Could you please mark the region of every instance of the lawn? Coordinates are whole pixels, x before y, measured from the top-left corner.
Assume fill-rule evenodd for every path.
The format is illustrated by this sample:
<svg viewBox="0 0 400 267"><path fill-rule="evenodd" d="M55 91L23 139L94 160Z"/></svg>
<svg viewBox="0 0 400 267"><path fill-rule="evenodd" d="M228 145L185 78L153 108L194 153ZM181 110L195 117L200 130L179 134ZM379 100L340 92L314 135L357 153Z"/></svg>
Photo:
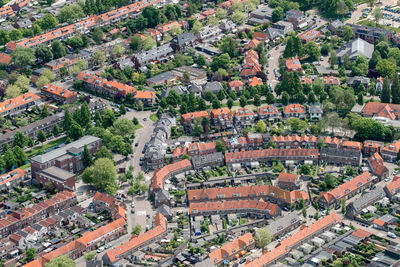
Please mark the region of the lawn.
<svg viewBox="0 0 400 267"><path fill-rule="evenodd" d="M158 117L157 114L151 114L150 116L150 120L154 121L152 122L157 122L158 121Z"/></svg>
<svg viewBox="0 0 400 267"><path fill-rule="evenodd" d="M134 129L135 131L141 129L143 127L140 123L134 126L136 127Z"/></svg>
<svg viewBox="0 0 400 267"><path fill-rule="evenodd" d="M57 145L58 145L65 142L67 138L66 136L49 142L48 143L38 147L34 148L33 149L26 152L27 157L30 158L34 155L38 154L41 151L45 151L45 150Z"/></svg>

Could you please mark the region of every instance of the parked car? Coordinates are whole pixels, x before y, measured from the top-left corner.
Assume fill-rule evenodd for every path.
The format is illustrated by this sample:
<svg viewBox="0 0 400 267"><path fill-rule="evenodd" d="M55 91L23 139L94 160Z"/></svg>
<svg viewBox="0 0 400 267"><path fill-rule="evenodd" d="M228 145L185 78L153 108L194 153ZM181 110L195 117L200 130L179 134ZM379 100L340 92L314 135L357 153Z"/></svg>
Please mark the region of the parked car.
<svg viewBox="0 0 400 267"><path fill-rule="evenodd" d="M135 143L135 147L138 147L139 143Z"/></svg>
<svg viewBox="0 0 400 267"><path fill-rule="evenodd" d="M396 238L397 237L396 234L392 233L393 232L389 232L388 231L387 236L391 238Z"/></svg>
<svg viewBox="0 0 400 267"><path fill-rule="evenodd" d="M135 203L136 202L132 201L131 206L133 209L135 207Z"/></svg>
<svg viewBox="0 0 400 267"><path fill-rule="evenodd" d="M240 264L242 264L246 262L246 258L244 258L240 260L239 263Z"/></svg>
<svg viewBox="0 0 400 267"><path fill-rule="evenodd" d="M101 247L97 249L97 253L100 253L104 251L104 247Z"/></svg>
<svg viewBox="0 0 400 267"><path fill-rule="evenodd" d="M113 247L112 246L110 243L106 245L105 248L106 249Z"/></svg>

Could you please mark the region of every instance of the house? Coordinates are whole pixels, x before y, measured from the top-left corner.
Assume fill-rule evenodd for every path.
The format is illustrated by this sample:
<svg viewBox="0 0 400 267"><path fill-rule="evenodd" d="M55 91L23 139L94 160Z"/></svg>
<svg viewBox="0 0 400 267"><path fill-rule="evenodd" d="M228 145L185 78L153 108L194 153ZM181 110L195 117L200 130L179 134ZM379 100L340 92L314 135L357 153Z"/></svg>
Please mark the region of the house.
<svg viewBox="0 0 400 267"><path fill-rule="evenodd" d="M246 263L246 267L255 267L272 266L287 257L290 251L294 250L302 244L307 242L313 238L320 235L324 232L327 231L336 225L343 221L338 217L336 213L332 212L332 213L322 218L310 225L304 227L299 231L295 233L291 236L287 238L282 241L274 248L270 251L267 251L258 258L252 261Z"/></svg>
<svg viewBox="0 0 400 267"><path fill-rule="evenodd" d="M225 153L225 163L229 168L244 166L250 166L255 164L264 163L271 163L272 160L281 161L286 165L303 164L313 164L318 161L319 153L317 149L276 149L268 148L270 149L254 150L234 152L229 152Z"/></svg>
<svg viewBox="0 0 400 267"><path fill-rule="evenodd" d="M271 236L273 240L274 239L279 236L283 236L290 232L291 232L296 229L300 226L302 221L300 217L296 214L290 213L289 214L275 220L274 221L270 221L268 225L264 227L268 232Z"/></svg>
<svg viewBox="0 0 400 267"><path fill-rule="evenodd" d="M150 244L162 238L167 235L167 221L165 217L161 213L157 213L154 220L155 227L143 233L138 236L133 236L127 241L126 241L112 249L107 251L102 257L102 261L106 264L110 266L116 264L121 260L129 257L135 252L140 250L144 248Z"/></svg>
<svg viewBox="0 0 400 267"><path fill-rule="evenodd" d="M245 49L247 50L251 49L255 49L258 45L258 44L261 42L256 39L252 39L247 45L246 43Z"/></svg>
<svg viewBox="0 0 400 267"><path fill-rule="evenodd" d="M278 177L277 182L278 187L283 189L291 191L292 190L300 189L300 182L298 179L296 174L284 173L279 173Z"/></svg>
<svg viewBox="0 0 400 267"><path fill-rule="evenodd" d="M246 128L244 127L250 126L254 124L255 116L254 112L251 109L247 108L241 108L239 109L234 111L233 114L235 121L235 126L237 127L241 127Z"/></svg>
<svg viewBox="0 0 400 267"><path fill-rule="evenodd" d="M182 114L181 117L181 122L186 132L190 132L193 130L193 126L194 120L198 119L200 120L206 117L207 118L209 119L210 118L209 114L205 111L199 111L190 113Z"/></svg>
<svg viewBox="0 0 400 267"><path fill-rule="evenodd" d="M265 141L262 134L258 133L248 132L246 138L247 146L249 147L256 148L261 147L264 145L264 141Z"/></svg>
<svg viewBox="0 0 400 267"><path fill-rule="evenodd" d="M93 91L105 95L113 97L122 97L128 94L135 94L137 90L133 87L113 80L110 81L97 76L92 75L82 72L80 72L76 77L76 79L82 81L83 86L88 90Z"/></svg>
<svg viewBox="0 0 400 267"><path fill-rule="evenodd" d="M372 223L373 223L373 228L380 229L378 230L383 230L384 228L387 224L386 222L380 219L376 218L375 218Z"/></svg>
<svg viewBox="0 0 400 267"><path fill-rule="evenodd" d="M216 109L212 110L210 114L211 118L211 122L214 127L217 127L221 129L226 129L233 128L233 115L229 108L218 108L220 109Z"/></svg>
<svg viewBox="0 0 400 267"><path fill-rule="evenodd" d="M382 37L387 40L391 40L392 36L392 32L383 28L378 28L369 26L354 24L345 24L352 28L354 36L354 38L360 38L372 44L379 40Z"/></svg>
<svg viewBox="0 0 400 267"><path fill-rule="evenodd" d="M261 66L260 68L258 53L253 50L249 50L244 53L244 59L242 64L242 68L240 72L240 76L243 78L249 78L255 76L257 76L261 71Z"/></svg>
<svg viewBox="0 0 400 267"><path fill-rule="evenodd" d="M306 117L306 111L305 106L304 106L300 104L290 104L286 106L284 106L283 111L283 116L286 118L290 118L292 117L299 118L301 119Z"/></svg>
<svg viewBox="0 0 400 267"><path fill-rule="evenodd" d="M337 34L341 33L344 27L344 25L339 19L333 21L328 24L328 29L333 35L337 35Z"/></svg>
<svg viewBox="0 0 400 267"><path fill-rule="evenodd" d="M35 179L38 172L39 172L53 166L63 169L70 172L75 173L84 170L82 155L85 146L87 146L89 153L93 156L98 149L102 146L102 140L96 137L87 135L77 140L57 149L55 149L42 155L36 156L30 159L31 165L32 178Z"/></svg>
<svg viewBox="0 0 400 267"><path fill-rule="evenodd" d="M324 76L323 78L323 82L325 86L330 85L336 86L334 85L340 85L340 79L338 77L332 76Z"/></svg>
<svg viewBox="0 0 400 267"><path fill-rule="evenodd" d="M399 191L400 193L400 177L398 176L394 176L391 182L387 184L384 188L386 194L391 200Z"/></svg>
<svg viewBox="0 0 400 267"><path fill-rule="evenodd" d="M362 195L351 203L347 205L346 210L346 217L353 219L361 213L363 209L364 209L380 200L385 197L385 192L383 188L382 187L378 187Z"/></svg>
<svg viewBox="0 0 400 267"><path fill-rule="evenodd" d="M189 160L185 159L165 166L159 170L155 170L151 179L151 191L156 191L165 189L164 188L164 184L165 180L170 178L175 175L185 172L193 168L192 167L191 163Z"/></svg>
<svg viewBox="0 0 400 267"><path fill-rule="evenodd" d="M168 85L172 84L178 80L178 77L171 71L166 71L168 72L163 72L150 78L146 80L146 82L149 86L153 86Z"/></svg>
<svg viewBox="0 0 400 267"><path fill-rule="evenodd" d="M196 142L188 145L187 150L187 154L190 156L199 156L204 155L211 154L216 152L215 147L216 147L216 143L214 142L200 143Z"/></svg>
<svg viewBox="0 0 400 267"><path fill-rule="evenodd" d="M193 169L198 170L204 168L214 168L218 166L223 166L224 164L224 155L220 152L216 152L214 153L201 155L197 156L193 156L191 159L193 165Z"/></svg>
<svg viewBox="0 0 400 267"><path fill-rule="evenodd" d="M267 202L275 203L282 207L287 207L294 203L298 203L302 198L305 202L309 202L308 194L304 191L298 191L298 190L290 192L272 185L252 185L250 186L244 185L239 187L217 187L189 190L188 191L188 199L189 203L200 203L216 201L217 202L233 200L257 200L262 199Z"/></svg>
<svg viewBox="0 0 400 267"><path fill-rule="evenodd" d="M377 78L375 82L375 88L376 92L382 92L383 88L383 77L381 76Z"/></svg>
<svg viewBox="0 0 400 267"><path fill-rule="evenodd" d="M180 29L182 28L182 24L176 21L173 21L165 23L161 25L159 25L155 28L163 34L163 36L164 36L172 30L175 29Z"/></svg>
<svg viewBox="0 0 400 267"><path fill-rule="evenodd" d="M226 32L233 33L237 32L237 27L235 23L229 19L224 19L226 20L222 20L220 24L220 27L223 32L226 33Z"/></svg>
<svg viewBox="0 0 400 267"><path fill-rule="evenodd" d="M163 36L161 32L159 30L150 28L144 31L144 34L149 36L155 40L157 42L161 42L163 38Z"/></svg>
<svg viewBox="0 0 400 267"><path fill-rule="evenodd" d="M343 47L337 51L337 55L339 62L339 63L343 63L345 56L347 55L351 61L353 61L359 56L365 56L368 60L372 58L372 54L374 51L374 45L360 38L358 38L348 43Z"/></svg>
<svg viewBox="0 0 400 267"><path fill-rule="evenodd" d="M135 103L136 103L141 100L145 107L151 106L155 104L156 100L156 96L155 92L151 91L136 91L136 93L134 95L134 99Z"/></svg>
<svg viewBox="0 0 400 267"><path fill-rule="evenodd" d="M248 85L254 87L258 86L262 86L263 84L262 80L260 79L262 78L252 77L248 80Z"/></svg>
<svg viewBox="0 0 400 267"><path fill-rule="evenodd" d="M204 86L203 91L203 95L207 94L205 93L207 92L211 92L215 94L216 94L221 90L223 90L223 87L221 83L217 81L213 81L211 82L207 82Z"/></svg>
<svg viewBox="0 0 400 267"><path fill-rule="evenodd" d="M382 158L386 161L396 163L398 158L397 159L400 148L400 141L398 141L391 144L389 144L381 148L381 152Z"/></svg>
<svg viewBox="0 0 400 267"><path fill-rule="evenodd" d="M71 104L76 102L77 100L77 92L74 92L67 89L64 89L58 86L52 84L48 84L44 86L41 89L42 94L46 96L48 98L63 104Z"/></svg>
<svg viewBox="0 0 400 267"><path fill-rule="evenodd" d="M353 77L348 77L346 80L347 85L348 85L354 88L358 88L361 85L365 86L364 87L364 88L368 88L370 83L370 78L361 76L355 76Z"/></svg>
<svg viewBox="0 0 400 267"><path fill-rule="evenodd" d="M279 29L271 27L270 27L266 29L266 33L267 33L269 39L273 42L274 42L278 39L283 38L285 38L285 35L283 31Z"/></svg>
<svg viewBox="0 0 400 267"><path fill-rule="evenodd" d="M0 53L0 63L2 63L8 65L10 64L11 60L11 56L9 55L4 53Z"/></svg>
<svg viewBox="0 0 400 267"><path fill-rule="evenodd" d="M355 195L359 193L363 190L371 185L373 181L371 174L369 172L365 172L360 175L346 182L327 192L322 192L318 199L319 206L325 208L334 206L340 204L341 199L348 199Z"/></svg>
<svg viewBox="0 0 400 267"><path fill-rule="evenodd" d="M229 262L236 259L236 255L243 255L249 250L255 247L255 241L251 233L247 233L234 240L223 245L222 247L211 252L208 255L211 260L213 264L219 264L225 261Z"/></svg>
<svg viewBox="0 0 400 267"><path fill-rule="evenodd" d="M309 21L305 15L303 11L293 9L286 11L286 21L287 21L293 24L295 30L303 29L309 25Z"/></svg>
<svg viewBox="0 0 400 267"><path fill-rule="evenodd" d="M222 31L219 27L218 25L211 25L211 24L202 28L200 32L196 34L197 39L202 43L212 43L217 41L221 39L223 35Z"/></svg>
<svg viewBox="0 0 400 267"><path fill-rule="evenodd" d="M284 35L288 34L294 30L293 28L293 24L291 22L283 21L278 21L272 25L272 28L279 30Z"/></svg>
<svg viewBox="0 0 400 267"><path fill-rule="evenodd" d="M4 117L15 117L22 113L33 106L37 106L36 107L41 105L41 101L39 96L35 94L29 92L24 94L23 94L11 99L6 100L0 103L0 114Z"/></svg>
<svg viewBox="0 0 400 267"><path fill-rule="evenodd" d="M274 136L276 135L272 136L270 140L275 144L275 148L284 149L288 149L305 148L309 149L313 148L313 149L317 148L317 137L313 136L304 135L304 136L293 135L281 136Z"/></svg>
<svg viewBox="0 0 400 267"><path fill-rule="evenodd" d="M367 117L377 119L385 119L390 121L393 120L399 120L400 114L400 105L398 104L392 104L376 102L369 102L365 104L360 113L363 117Z"/></svg>
<svg viewBox="0 0 400 267"><path fill-rule="evenodd" d="M197 43L197 38L193 33L189 32L185 32L185 33L180 34L171 40L171 47L176 51L183 51L188 47L190 47Z"/></svg>
<svg viewBox="0 0 400 267"><path fill-rule="evenodd" d="M303 71L300 61L297 59L286 59L286 64L285 62L286 69L287 71L292 72L297 72L302 73Z"/></svg>
<svg viewBox="0 0 400 267"><path fill-rule="evenodd" d="M252 11L250 14L250 18L248 19L248 23L251 24L257 25L258 24L264 24L268 23L272 21L272 15L273 9L265 5L259 5L256 10Z"/></svg>
<svg viewBox="0 0 400 267"><path fill-rule="evenodd" d="M281 212L280 208L275 204L266 202L262 199L258 200L236 200L220 202L215 201L211 202L189 203L189 214L192 216L208 216L217 214L221 215L230 214L247 214L252 216L256 216L260 218L265 218L270 219L279 216Z"/></svg>
<svg viewBox="0 0 400 267"><path fill-rule="evenodd" d="M253 39L255 39L261 42L265 42L264 43L269 40L268 34L264 32L254 32L253 35Z"/></svg>
<svg viewBox="0 0 400 267"><path fill-rule="evenodd" d="M336 146L338 147L331 147L335 145L333 144L335 143L330 143L327 147L325 144L325 146L321 148L320 154L320 158L321 162L325 162L328 164L332 164L342 166L346 165L359 166L361 165L362 157L362 152L354 149L346 149L342 147Z"/></svg>
<svg viewBox="0 0 400 267"><path fill-rule="evenodd" d="M275 122L280 120L282 116L282 115L275 106L269 105L267 106L262 106L258 108L258 118L263 120L266 121L270 121Z"/></svg>
<svg viewBox="0 0 400 267"><path fill-rule="evenodd" d="M55 166L52 166L48 168L40 171L36 173L35 184L38 184L44 187L45 186L49 183L53 184L54 188L55 188L60 191L67 190L74 191L75 189L75 176L74 174L70 172Z"/></svg>
<svg viewBox="0 0 400 267"><path fill-rule="evenodd" d="M320 35L321 34L320 31L316 30L310 30L308 31L303 33L299 35L299 37L303 43L307 43L311 41L315 41Z"/></svg>
<svg viewBox="0 0 400 267"><path fill-rule="evenodd" d="M11 171L0 176L0 191L4 192L12 188L17 186L22 183L26 182L26 181L28 177L28 173L25 171L19 168L18 168Z"/></svg>
<svg viewBox="0 0 400 267"><path fill-rule="evenodd" d="M312 105L310 105L309 110L309 116L310 120L315 121L315 120L319 120L321 119L323 115L323 111L321 105L322 104L316 103Z"/></svg>
<svg viewBox="0 0 400 267"><path fill-rule="evenodd" d="M367 155L371 155L377 152L379 153L381 148L384 146L384 143L379 141L369 140L365 140L363 144L362 151L363 153Z"/></svg>
<svg viewBox="0 0 400 267"><path fill-rule="evenodd" d="M167 43L160 46L151 49L147 51L143 51L138 53L134 53L132 56L132 61L137 69L138 69L147 65L151 63L165 62L169 60L172 55L174 54L174 50L172 48L170 43Z"/></svg>
<svg viewBox="0 0 400 267"><path fill-rule="evenodd" d="M231 81L228 83L228 87L230 91L235 90L237 92L244 90L244 85L242 81L238 80L233 80L235 81Z"/></svg>

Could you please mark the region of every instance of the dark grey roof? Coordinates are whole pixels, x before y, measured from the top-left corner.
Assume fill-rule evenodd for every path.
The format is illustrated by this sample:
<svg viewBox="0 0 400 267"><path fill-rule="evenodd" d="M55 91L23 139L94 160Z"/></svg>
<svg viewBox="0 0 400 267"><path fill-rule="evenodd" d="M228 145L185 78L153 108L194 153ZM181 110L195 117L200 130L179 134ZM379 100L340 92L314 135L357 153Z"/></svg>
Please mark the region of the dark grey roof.
<svg viewBox="0 0 400 267"><path fill-rule="evenodd" d="M172 41L180 46L186 45L191 42L195 41L197 39L195 35L193 33L189 32L185 32L175 37Z"/></svg>
<svg viewBox="0 0 400 267"><path fill-rule="evenodd" d="M134 57L138 60L139 64L162 58L169 54L173 52L173 50L168 42L167 44L165 44L147 51L141 51L143 52L133 54L133 58Z"/></svg>
<svg viewBox="0 0 400 267"><path fill-rule="evenodd" d="M264 228L267 229L269 233L273 236L281 231L281 230L286 228L300 221L299 215L298 215L294 213L291 213L286 216L276 219L278 220L270 221L268 225Z"/></svg>
<svg viewBox="0 0 400 267"><path fill-rule="evenodd" d="M74 176L74 174L63 169L59 168L55 166L51 166L53 167L50 167L41 171L40 172L41 175L48 177L48 178L57 180L61 182L65 182L68 179Z"/></svg>
<svg viewBox="0 0 400 267"><path fill-rule="evenodd" d="M147 81L153 83L159 83L173 79L176 77L171 71L166 71L168 72L164 72L153 77L148 79Z"/></svg>
<svg viewBox="0 0 400 267"><path fill-rule="evenodd" d="M313 104L315 105L311 105L309 109L309 113L321 113L322 115L323 111L320 104Z"/></svg>
<svg viewBox="0 0 400 267"><path fill-rule="evenodd" d="M329 25L334 28L336 29L340 29L339 28L344 26L344 24L339 20L336 20L332 21Z"/></svg>
<svg viewBox="0 0 400 267"><path fill-rule="evenodd" d="M383 188L382 187L378 187L367 193L362 195L358 198L352 203L355 210L358 212L363 209L372 204L372 202L378 201L384 197L385 197L385 193Z"/></svg>
<svg viewBox="0 0 400 267"><path fill-rule="evenodd" d="M360 84L369 84L370 80L370 78L361 76L356 76L352 77L349 77L346 79L346 83L349 85Z"/></svg>
<svg viewBox="0 0 400 267"><path fill-rule="evenodd" d="M223 87L221 83L217 81L212 81L214 82L207 82L205 86L204 87L204 92L206 92L210 91L214 93L218 93L219 91L223 89Z"/></svg>

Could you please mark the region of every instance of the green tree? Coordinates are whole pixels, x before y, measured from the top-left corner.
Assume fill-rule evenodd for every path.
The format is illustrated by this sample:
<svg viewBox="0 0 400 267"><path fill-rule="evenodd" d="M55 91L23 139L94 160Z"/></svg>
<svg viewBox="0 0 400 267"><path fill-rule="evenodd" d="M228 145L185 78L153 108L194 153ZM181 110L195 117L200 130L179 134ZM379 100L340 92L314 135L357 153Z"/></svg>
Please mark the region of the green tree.
<svg viewBox="0 0 400 267"><path fill-rule="evenodd" d="M46 141L47 137L46 139L46 133L45 135L44 131L40 130L37 135L37 140L42 143L45 141Z"/></svg>
<svg viewBox="0 0 400 267"><path fill-rule="evenodd" d="M84 135L83 129L82 128L77 122L73 121L70 126L70 127L67 132L67 136L73 140L76 140L80 138Z"/></svg>
<svg viewBox="0 0 400 267"><path fill-rule="evenodd" d="M26 146L27 142L27 137L24 135L19 131L17 131L14 137L13 141L13 145L14 147L16 146L20 146L18 147L24 148Z"/></svg>
<svg viewBox="0 0 400 267"><path fill-rule="evenodd" d="M135 127L132 121L128 119L124 118L121 118L119 119L113 123L112 133L119 135L123 137L127 136L131 136L133 135L135 131Z"/></svg>
<svg viewBox="0 0 400 267"><path fill-rule="evenodd" d="M357 102L359 105L363 105L364 103L364 97L362 92L359 92L357 96Z"/></svg>
<svg viewBox="0 0 400 267"><path fill-rule="evenodd" d="M380 59L377 64L376 66L376 70L382 77L386 77L391 78L394 76L396 68L396 65L391 61L387 59Z"/></svg>
<svg viewBox="0 0 400 267"><path fill-rule="evenodd" d="M59 126L57 125L59 124L55 124L53 127L52 132L54 136L58 136L59 135L61 131Z"/></svg>
<svg viewBox="0 0 400 267"><path fill-rule="evenodd" d="M11 40L15 41L21 39L22 39L23 36L21 31L17 29L13 29L9 32L9 36Z"/></svg>
<svg viewBox="0 0 400 267"><path fill-rule="evenodd" d="M385 77L383 84L382 92L380 97L381 101L381 102L386 103L390 103L391 96L389 80L386 78Z"/></svg>
<svg viewBox="0 0 400 267"><path fill-rule="evenodd" d="M91 251L84 254L84 256L85 260L89 262L95 260L96 258L96 253L93 251Z"/></svg>
<svg viewBox="0 0 400 267"><path fill-rule="evenodd" d="M368 71L369 63L368 65L368 60L363 56L358 56L357 58L352 65L352 74L356 76L366 76ZM345 64L344 62L343 64Z"/></svg>
<svg viewBox="0 0 400 267"><path fill-rule="evenodd" d="M283 8L278 6L278 7L275 8L272 13L272 20L274 23L279 21L283 19L284 11L285 10L281 9Z"/></svg>
<svg viewBox="0 0 400 267"><path fill-rule="evenodd" d="M305 219L307 216L307 211L306 207L303 207L302 210L302 214Z"/></svg>
<svg viewBox="0 0 400 267"><path fill-rule="evenodd" d="M289 103L290 98L288 93L287 92L283 92L282 97L282 104L284 105L288 105Z"/></svg>
<svg viewBox="0 0 400 267"><path fill-rule="evenodd" d="M383 18L383 14L381 9L380 8L376 8L372 11L372 15L375 19L376 26L378 26L379 21Z"/></svg>
<svg viewBox="0 0 400 267"><path fill-rule="evenodd" d="M25 47L18 47L14 49L14 50L11 54L11 63L15 65L18 68L24 68L30 65L33 65L35 60L36 60L34 53L34 52L31 48Z"/></svg>
<svg viewBox="0 0 400 267"><path fill-rule="evenodd" d="M53 58L53 54L51 48L47 46L41 45L39 45L35 50L35 57L43 63L45 63L51 61Z"/></svg>
<svg viewBox="0 0 400 267"><path fill-rule="evenodd" d="M56 258L51 259L50 261L45 264L45 267L76 267L75 262L67 256L66 255L62 255Z"/></svg>
<svg viewBox="0 0 400 267"><path fill-rule="evenodd" d="M16 164L16 159L14 154L12 150L11 149L7 149L4 153L4 157L3 158L5 163L5 167L7 171L11 171Z"/></svg>
<svg viewBox="0 0 400 267"><path fill-rule="evenodd" d="M83 164L85 168L91 166L93 162L92 159L92 158L88 149L86 145L84 145L83 156Z"/></svg>
<svg viewBox="0 0 400 267"><path fill-rule="evenodd" d="M264 121L263 120L259 120L256 125L255 128L257 132L261 133L265 133L266 129L266 125Z"/></svg>
<svg viewBox="0 0 400 267"><path fill-rule="evenodd" d="M254 236L254 238L256 242L257 247L262 249L263 251L267 245L271 242L272 238L271 234L269 233L267 229L263 228L261 228L257 230Z"/></svg>
<svg viewBox="0 0 400 267"><path fill-rule="evenodd" d="M219 152L225 153L226 149L225 143L222 141L221 140L217 140L216 143L216 151Z"/></svg>
<svg viewBox="0 0 400 267"><path fill-rule="evenodd" d="M96 65L104 66L103 65L106 60L106 57L103 51L101 50L96 50L95 54L94 55L94 61Z"/></svg>
<svg viewBox="0 0 400 267"><path fill-rule="evenodd" d="M348 42L352 39L353 35L353 31L351 27L347 25L343 28L343 31L342 32L344 40L347 42Z"/></svg>
<svg viewBox="0 0 400 267"><path fill-rule="evenodd" d="M29 262L33 260L36 256L36 249L34 248L28 248L26 251L26 256L24 260L25 262Z"/></svg>
<svg viewBox="0 0 400 267"><path fill-rule="evenodd" d="M21 147L17 146L12 149L14 150L12 150L15 157L15 162L18 167L24 165L28 159L24 151Z"/></svg>
<svg viewBox="0 0 400 267"><path fill-rule="evenodd" d="M41 29L46 30L52 29L56 27L58 25L58 21L57 20L52 14L48 13L41 19L40 25Z"/></svg>
<svg viewBox="0 0 400 267"><path fill-rule="evenodd" d="M89 107L86 101L84 101L80 109L80 118L79 122L80 124L83 128L87 128L90 126L91 120L91 116L90 112Z"/></svg>
<svg viewBox="0 0 400 267"><path fill-rule="evenodd" d="M100 189L108 190L108 188L117 189L117 173L113 161L107 158L100 158L95 160L94 164L90 167L86 168L82 175L82 179L84 183L90 184ZM115 190L111 190L112 193Z"/></svg>
<svg viewBox="0 0 400 267"><path fill-rule="evenodd" d="M68 109L67 108L64 112L64 118L62 126L64 130L64 131L68 131L70 129L72 122L73 124L73 119Z"/></svg>
<svg viewBox="0 0 400 267"><path fill-rule="evenodd" d="M287 123L290 127L291 131L296 132L300 132L304 131L307 127L307 123L303 120L296 118L290 118L286 120L286 125Z"/></svg>
<svg viewBox="0 0 400 267"><path fill-rule="evenodd" d="M112 126L116 119L115 117L115 113L111 110L109 109L105 109L103 112L103 127L107 128L111 126Z"/></svg>
<svg viewBox="0 0 400 267"><path fill-rule="evenodd" d="M232 15L231 17L232 21L236 23L237 25L241 25L245 22L246 18L245 14L243 12L239 11L235 11Z"/></svg>
<svg viewBox="0 0 400 267"><path fill-rule="evenodd" d="M63 57L66 55L66 47L58 40L56 40L52 42L51 47L52 52L55 59Z"/></svg>
<svg viewBox="0 0 400 267"><path fill-rule="evenodd" d="M142 228L140 224L135 225L132 229L132 233L131 231L132 234L137 236L140 235L141 231L142 233Z"/></svg>
<svg viewBox="0 0 400 267"><path fill-rule="evenodd" d="M319 47L314 42L310 41L312 42L308 42L304 47L304 51L305 49L306 54L308 54L310 60L313 61L317 61L321 55Z"/></svg>
<svg viewBox="0 0 400 267"><path fill-rule="evenodd" d="M37 88L40 89L51 82L50 81L46 76L41 75L38 79L36 83Z"/></svg>
<svg viewBox="0 0 400 267"><path fill-rule="evenodd" d="M103 37L103 32L101 28L98 27L94 29L92 33L92 38L95 43L99 45L100 44L102 43Z"/></svg>

